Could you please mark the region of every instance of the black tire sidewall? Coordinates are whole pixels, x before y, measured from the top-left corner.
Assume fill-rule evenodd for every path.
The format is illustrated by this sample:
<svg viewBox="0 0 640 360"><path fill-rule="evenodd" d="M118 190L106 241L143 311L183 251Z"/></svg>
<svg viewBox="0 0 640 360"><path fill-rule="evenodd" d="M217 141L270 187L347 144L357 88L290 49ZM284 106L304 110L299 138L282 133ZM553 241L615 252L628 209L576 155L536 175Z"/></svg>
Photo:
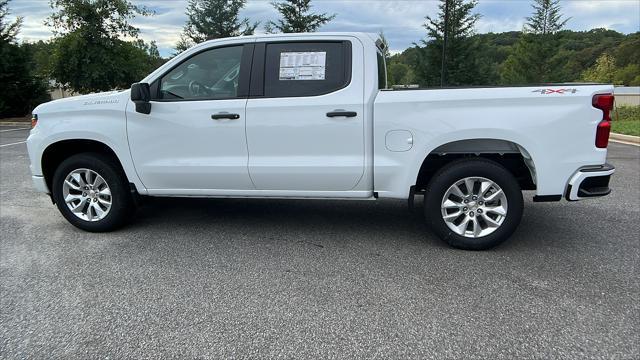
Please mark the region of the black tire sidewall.
<svg viewBox="0 0 640 360"><path fill-rule="evenodd" d="M52 184L52 195L61 214L73 225L83 230L93 232L100 232L113 230L123 225L130 217L132 209L132 200L126 177L116 164L109 158L97 153L85 153L72 156L65 160L59 165L54 173ZM79 168L84 168L92 170L99 174L107 183L110 189L112 201L111 208L105 218L93 222L84 220L77 217L67 206L64 200L62 187L64 181L70 172Z"/></svg>
<svg viewBox="0 0 640 360"><path fill-rule="evenodd" d="M478 159L458 160L448 165L439 171L432 179L428 186L425 198L425 215L432 230L443 240L453 247L468 250L482 250L494 247L508 239L515 230L520 222L523 211L523 201L522 192L517 181L509 171L499 164L490 160ZM486 236L478 238L469 238L456 234L446 224L441 214L441 202L444 195L451 185L465 177L483 177L495 182L503 191L507 197L508 207L506 218L501 226L492 233Z"/></svg>

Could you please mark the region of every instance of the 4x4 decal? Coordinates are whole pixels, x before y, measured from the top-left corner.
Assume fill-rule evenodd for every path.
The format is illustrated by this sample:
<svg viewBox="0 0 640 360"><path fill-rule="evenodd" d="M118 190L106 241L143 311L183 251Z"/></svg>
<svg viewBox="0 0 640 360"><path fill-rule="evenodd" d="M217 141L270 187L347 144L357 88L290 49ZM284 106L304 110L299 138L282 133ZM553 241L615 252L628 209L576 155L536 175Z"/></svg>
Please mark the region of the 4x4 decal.
<svg viewBox="0 0 640 360"><path fill-rule="evenodd" d="M538 89L531 92L539 92L539 93L544 95L549 94L553 94L555 93L559 94L572 93L576 93L578 90L574 88L571 88L567 89Z"/></svg>

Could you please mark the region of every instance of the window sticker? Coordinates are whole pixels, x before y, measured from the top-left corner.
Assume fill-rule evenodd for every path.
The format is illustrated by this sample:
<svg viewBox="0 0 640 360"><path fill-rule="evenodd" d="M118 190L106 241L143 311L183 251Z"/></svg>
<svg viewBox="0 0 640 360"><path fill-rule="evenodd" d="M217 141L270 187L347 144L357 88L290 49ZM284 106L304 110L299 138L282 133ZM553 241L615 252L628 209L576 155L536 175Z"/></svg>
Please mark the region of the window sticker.
<svg viewBox="0 0 640 360"><path fill-rule="evenodd" d="M326 52L282 52L280 55L280 59L279 80L324 80L325 78Z"/></svg>

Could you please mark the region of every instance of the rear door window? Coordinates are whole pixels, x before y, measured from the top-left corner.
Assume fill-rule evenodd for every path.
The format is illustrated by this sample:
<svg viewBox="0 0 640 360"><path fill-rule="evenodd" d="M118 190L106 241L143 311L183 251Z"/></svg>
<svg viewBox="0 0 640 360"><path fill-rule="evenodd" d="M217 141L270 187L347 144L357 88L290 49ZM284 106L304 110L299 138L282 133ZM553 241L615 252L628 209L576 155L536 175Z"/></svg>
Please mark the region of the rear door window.
<svg viewBox="0 0 640 360"><path fill-rule="evenodd" d="M334 42L306 42L266 43L266 53L264 77L264 97L285 97L316 96L330 93L345 87L349 84L351 76L351 48L349 42L338 41Z"/></svg>

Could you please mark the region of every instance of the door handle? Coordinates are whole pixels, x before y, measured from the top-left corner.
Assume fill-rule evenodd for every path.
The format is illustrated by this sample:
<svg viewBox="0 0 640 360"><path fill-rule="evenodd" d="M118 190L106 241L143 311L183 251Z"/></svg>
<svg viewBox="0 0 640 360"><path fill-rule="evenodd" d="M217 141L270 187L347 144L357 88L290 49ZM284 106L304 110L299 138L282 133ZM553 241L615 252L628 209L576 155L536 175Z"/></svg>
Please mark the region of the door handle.
<svg viewBox="0 0 640 360"><path fill-rule="evenodd" d="M357 116L357 112L353 111L336 110L331 112L326 113L326 116L329 117L353 117Z"/></svg>
<svg viewBox="0 0 640 360"><path fill-rule="evenodd" d="M212 120L227 119L235 120L240 118L240 116L239 114L222 112L220 113L218 113L211 115Z"/></svg>

